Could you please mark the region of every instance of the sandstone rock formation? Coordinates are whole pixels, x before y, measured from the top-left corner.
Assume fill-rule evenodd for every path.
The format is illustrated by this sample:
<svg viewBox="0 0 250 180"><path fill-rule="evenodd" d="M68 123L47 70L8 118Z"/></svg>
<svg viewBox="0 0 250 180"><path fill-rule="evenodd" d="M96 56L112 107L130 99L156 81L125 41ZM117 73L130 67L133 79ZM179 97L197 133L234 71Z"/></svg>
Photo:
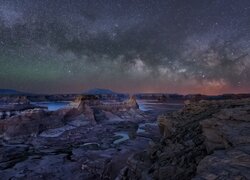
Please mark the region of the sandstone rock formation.
<svg viewBox="0 0 250 180"><path fill-rule="evenodd" d="M180 111L160 116L158 119L160 131L162 135L162 140L151 144L151 145L146 151L132 155L128 160L127 167L123 169L118 179L126 178L131 180L136 179L189 179L193 178L198 179L249 179L250 162L249 155L250 123L249 119L250 111L250 99L238 99L236 100L221 100L192 102L186 103L185 107Z"/></svg>
<svg viewBox="0 0 250 180"><path fill-rule="evenodd" d="M214 153L205 157L205 158L201 160L197 168L197 174L194 179L196 180L211 179L240 179L244 180L249 179L250 175L250 146L249 144L247 145L241 145L231 148L225 149L227 150L220 150L214 151Z"/></svg>
<svg viewBox="0 0 250 180"><path fill-rule="evenodd" d="M208 153L213 153L205 158L199 163L197 170L197 174L196 179L248 179L250 176L250 103L246 100L240 101L234 101L229 108L223 109L221 110L210 118L200 122L205 138L205 145Z"/></svg>
<svg viewBox="0 0 250 180"><path fill-rule="evenodd" d="M50 129L62 127L71 122L72 121L78 120L77 124L87 124L84 122L88 122L93 125L97 124L96 123L93 110L82 100L79 104L77 108L67 108L58 110L53 112L49 112L42 109L38 109L28 110L22 112L18 115L13 116L4 120L5 121L0 121L0 136L6 140L13 140L17 138L24 141L29 137L36 136L43 131Z"/></svg>
<svg viewBox="0 0 250 180"><path fill-rule="evenodd" d="M60 117L51 115L47 112L43 110L39 109L35 109L33 110L28 110L19 115L11 117L2 121L0 121L0 136L6 140L12 140L23 141L25 142L28 137L36 136L41 132L46 129L62 126L63 122L61 121Z"/></svg>
<svg viewBox="0 0 250 180"><path fill-rule="evenodd" d="M246 144L250 143L250 106L242 106L244 107L239 106L239 107L223 109L217 113L213 115L213 117L200 122L203 130L203 135L206 137L205 144L209 153L212 152L217 149L222 149L229 148L232 146L237 146L242 144Z"/></svg>
<svg viewBox="0 0 250 180"><path fill-rule="evenodd" d="M70 103L71 107L77 108L82 105L81 104L85 103L83 104L89 104L87 105L92 106L96 105L95 106L100 104L100 98L96 95L79 95L81 96L77 96L73 102Z"/></svg>
<svg viewBox="0 0 250 180"><path fill-rule="evenodd" d="M135 97L123 102L111 101L115 103L106 104L98 99L92 101L80 96L72 107L51 112L40 109L27 110L19 115L8 118L0 121L0 174L2 179L71 179L129 179L133 180L142 179L157 179L161 180L170 179L195 179L199 180L210 179L249 179L250 149L250 124L249 120L250 110L250 99L218 100L203 100L196 102L187 102L182 110L171 113L164 114L158 117L159 134L156 124L152 129L151 134L136 132L139 128L149 117L138 109ZM129 138L118 143L116 142L126 136ZM150 140L149 147L146 147Z"/></svg>
<svg viewBox="0 0 250 180"><path fill-rule="evenodd" d="M139 108L139 104L138 106L136 99L136 96L131 96L129 100L128 100L126 104L128 107L138 109Z"/></svg>
<svg viewBox="0 0 250 180"><path fill-rule="evenodd" d="M137 131L139 123L151 121L155 116L148 115L139 110L135 98L128 100L109 100L105 101L95 97L92 99L88 96L79 96L72 106L54 111L48 111L40 108L24 111L17 115L0 121L0 152L3 156L0 156L0 174L2 179L101 179L115 179L126 164L127 158L133 153L145 149L150 138L150 132L147 137L137 137ZM155 129L157 132L157 125Z"/></svg>
<svg viewBox="0 0 250 180"><path fill-rule="evenodd" d="M77 108L78 111L83 114L86 120L91 122L92 125L95 125L96 123L93 109L84 101L81 101L79 104L79 106Z"/></svg>
<svg viewBox="0 0 250 180"><path fill-rule="evenodd" d="M40 109L27 110L22 112L17 115L13 115L13 117L8 117L3 121L0 122L0 136L7 140L18 138L23 140L29 137L33 136L37 136L40 132L46 131L44 136L48 136L47 133L61 132L66 131L75 127L83 126L88 124L95 125L97 124L97 118L101 121L108 119L110 120L109 123L111 123L115 120L119 120L121 121L133 118L144 118L140 115L140 111L133 111L138 109L138 105L136 101L135 97L131 97L128 101L112 104L102 104L98 98L94 95L88 96L83 95L76 98L69 108L65 108L50 112Z"/></svg>

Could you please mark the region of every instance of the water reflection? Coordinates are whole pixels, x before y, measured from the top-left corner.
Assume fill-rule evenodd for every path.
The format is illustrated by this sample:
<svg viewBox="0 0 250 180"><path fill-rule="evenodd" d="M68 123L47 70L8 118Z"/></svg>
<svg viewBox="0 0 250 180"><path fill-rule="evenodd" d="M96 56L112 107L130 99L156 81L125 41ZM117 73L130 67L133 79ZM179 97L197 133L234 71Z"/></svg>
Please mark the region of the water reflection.
<svg viewBox="0 0 250 180"><path fill-rule="evenodd" d="M47 107L49 111L55 111L62 108L69 107L70 102L65 101L62 101L58 102L32 102L31 104L37 105L43 107Z"/></svg>

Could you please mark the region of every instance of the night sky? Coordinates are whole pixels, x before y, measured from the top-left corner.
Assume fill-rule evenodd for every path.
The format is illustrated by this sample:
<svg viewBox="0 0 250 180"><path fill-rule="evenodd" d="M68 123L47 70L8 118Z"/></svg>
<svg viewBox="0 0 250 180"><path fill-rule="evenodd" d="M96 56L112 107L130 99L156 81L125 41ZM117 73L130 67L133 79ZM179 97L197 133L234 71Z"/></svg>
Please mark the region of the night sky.
<svg viewBox="0 0 250 180"><path fill-rule="evenodd" d="M108 88L116 91L133 93L142 92L197 93L204 93L208 94L250 92L250 0L245 0L0 0L0 88L10 88L29 92L48 93L57 93L82 92L87 89L96 88Z"/></svg>

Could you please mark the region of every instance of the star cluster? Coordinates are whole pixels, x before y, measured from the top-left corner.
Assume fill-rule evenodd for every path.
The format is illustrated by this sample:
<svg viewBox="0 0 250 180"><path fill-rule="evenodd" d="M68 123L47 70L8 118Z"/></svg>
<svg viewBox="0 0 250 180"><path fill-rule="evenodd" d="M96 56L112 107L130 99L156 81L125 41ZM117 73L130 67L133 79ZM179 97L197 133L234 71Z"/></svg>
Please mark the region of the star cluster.
<svg viewBox="0 0 250 180"><path fill-rule="evenodd" d="M30 92L49 93L57 93L80 92L93 87L108 88L123 92L157 92L198 93L213 94L235 92L250 92L250 32L250 0L244 0L160 0L15 0L0 0L0 88L11 88Z"/></svg>

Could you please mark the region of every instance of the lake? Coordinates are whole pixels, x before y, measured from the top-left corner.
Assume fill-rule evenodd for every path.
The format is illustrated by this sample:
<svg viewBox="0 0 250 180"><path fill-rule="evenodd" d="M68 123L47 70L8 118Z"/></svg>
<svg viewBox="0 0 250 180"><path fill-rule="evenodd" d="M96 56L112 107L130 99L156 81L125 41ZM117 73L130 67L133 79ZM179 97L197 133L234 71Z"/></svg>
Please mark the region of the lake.
<svg viewBox="0 0 250 180"><path fill-rule="evenodd" d="M59 102L31 102L31 104L43 107L47 107L49 111L55 111L62 108L69 107L70 102L66 101L61 101Z"/></svg>
<svg viewBox="0 0 250 180"><path fill-rule="evenodd" d="M160 102L156 100L137 100L138 106L139 104L139 109L143 111L174 111L180 109L183 105L183 103L177 102Z"/></svg>

